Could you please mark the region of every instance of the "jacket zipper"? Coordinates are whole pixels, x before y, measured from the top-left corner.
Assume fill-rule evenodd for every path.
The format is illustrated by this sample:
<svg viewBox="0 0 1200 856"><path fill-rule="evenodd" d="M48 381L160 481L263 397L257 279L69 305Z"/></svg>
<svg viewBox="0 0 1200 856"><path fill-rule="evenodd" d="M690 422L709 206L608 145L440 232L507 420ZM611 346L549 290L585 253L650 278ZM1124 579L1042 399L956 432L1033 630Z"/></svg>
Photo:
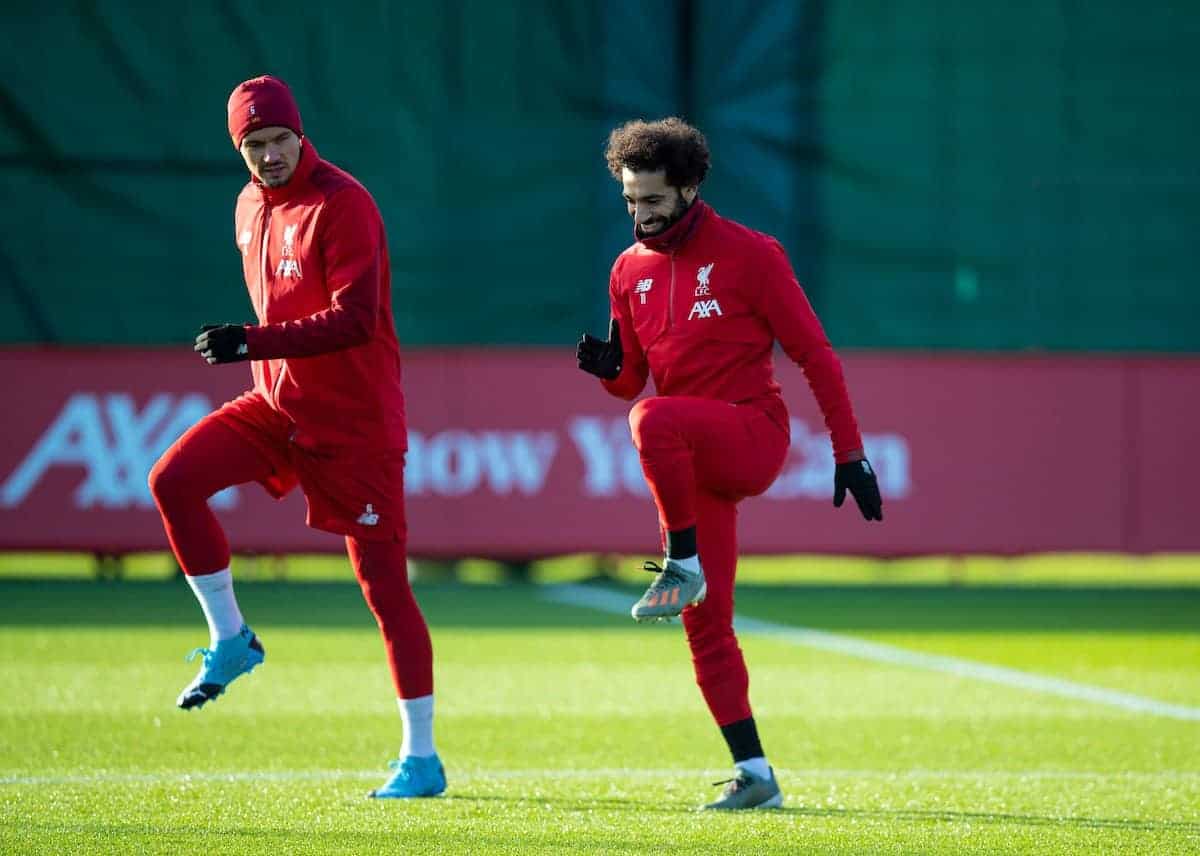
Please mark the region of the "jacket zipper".
<svg viewBox="0 0 1200 856"><path fill-rule="evenodd" d="M667 329L669 330L673 327L675 283L675 254L671 252L670 259L670 267L671 273L669 291L668 320L668 325Z"/></svg>
<svg viewBox="0 0 1200 856"><path fill-rule="evenodd" d="M269 233L271 214L269 206L264 205L263 216L262 236L260 248L260 306L262 314L262 323L267 323L267 276Z"/></svg>
<svg viewBox="0 0 1200 856"><path fill-rule="evenodd" d="M268 290L267 286L268 268L268 252L270 231L271 209L268 205L264 205L263 226L263 233L260 254L260 299L262 314L262 323L267 324L268 302ZM271 401L277 405L279 398L279 390L283 373L283 360L278 360L278 372L272 384Z"/></svg>

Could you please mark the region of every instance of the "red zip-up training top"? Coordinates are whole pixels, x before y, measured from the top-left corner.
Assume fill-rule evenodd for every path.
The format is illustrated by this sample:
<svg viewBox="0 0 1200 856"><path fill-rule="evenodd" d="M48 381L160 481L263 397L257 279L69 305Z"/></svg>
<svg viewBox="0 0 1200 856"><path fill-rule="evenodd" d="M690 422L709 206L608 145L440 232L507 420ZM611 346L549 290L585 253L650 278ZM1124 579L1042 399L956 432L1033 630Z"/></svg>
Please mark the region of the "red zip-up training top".
<svg viewBox="0 0 1200 856"><path fill-rule="evenodd" d="M252 179L238 196L235 218L235 239L242 254L245 280L260 325L245 327L255 391L294 424L293 441L303 448L377 450L406 448L407 442L400 356L391 308L390 267L383 221L372 197L350 174L321 159L308 139L303 141L299 163L286 185L271 189Z"/></svg>
<svg viewBox="0 0 1200 856"><path fill-rule="evenodd" d="M682 219L660 235L641 238L616 259L609 279L612 314L619 322L624 354L621 372L614 380L602 382L609 392L626 400L636 398L651 375L658 395L690 396L763 406L786 430L787 414L774 373L772 351L776 339L803 371L830 430L836 462L860 458L862 443L840 364L778 241L723 217L698 198Z"/></svg>

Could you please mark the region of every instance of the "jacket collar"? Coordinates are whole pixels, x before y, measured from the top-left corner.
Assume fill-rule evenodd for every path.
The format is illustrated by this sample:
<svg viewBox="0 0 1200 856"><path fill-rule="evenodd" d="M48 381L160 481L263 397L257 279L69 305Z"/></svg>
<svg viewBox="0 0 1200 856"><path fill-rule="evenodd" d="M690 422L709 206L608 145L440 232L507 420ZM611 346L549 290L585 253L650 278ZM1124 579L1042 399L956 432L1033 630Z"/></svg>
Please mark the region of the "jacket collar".
<svg viewBox="0 0 1200 856"><path fill-rule="evenodd" d="M634 232L635 240L647 248L661 253L672 254L683 247L691 238L700 224L711 209L703 200L697 197L682 218L666 230L653 236L640 236L635 225Z"/></svg>
<svg viewBox="0 0 1200 856"><path fill-rule="evenodd" d="M300 157L299 161L292 175L285 184L279 187L268 187L255 177L251 178L252 183L257 187L265 203L269 205L274 205L286 202L295 197L308 187L310 177L319 160L319 156L311 142L306 137L302 142Z"/></svg>

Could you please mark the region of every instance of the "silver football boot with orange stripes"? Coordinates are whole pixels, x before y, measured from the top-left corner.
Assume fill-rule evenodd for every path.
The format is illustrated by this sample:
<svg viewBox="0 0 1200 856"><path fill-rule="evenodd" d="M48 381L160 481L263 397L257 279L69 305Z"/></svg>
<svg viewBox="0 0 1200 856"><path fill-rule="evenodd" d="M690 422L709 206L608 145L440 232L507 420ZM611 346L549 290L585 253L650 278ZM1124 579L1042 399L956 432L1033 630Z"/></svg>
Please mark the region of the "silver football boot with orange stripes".
<svg viewBox="0 0 1200 856"><path fill-rule="evenodd" d="M702 568L696 572L687 571L678 563L668 558L663 568L650 561L644 562L643 569L657 575L642 597L631 609L632 618L640 622L668 620L680 614L686 606L698 604L705 599L707 588Z"/></svg>
<svg viewBox="0 0 1200 856"><path fill-rule="evenodd" d="M720 799L702 806L702 810L741 810L778 808L782 806L783 795L771 768L768 778L761 778L750 771L735 767L735 777L713 784L718 785L726 785Z"/></svg>

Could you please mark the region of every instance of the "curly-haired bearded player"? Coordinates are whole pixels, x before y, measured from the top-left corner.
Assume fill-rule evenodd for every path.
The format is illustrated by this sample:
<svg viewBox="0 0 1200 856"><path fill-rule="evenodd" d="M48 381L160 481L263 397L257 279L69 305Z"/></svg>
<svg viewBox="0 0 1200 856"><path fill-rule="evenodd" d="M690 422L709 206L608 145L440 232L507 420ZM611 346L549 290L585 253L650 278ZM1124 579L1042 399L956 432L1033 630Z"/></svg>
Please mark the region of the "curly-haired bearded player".
<svg viewBox="0 0 1200 856"><path fill-rule="evenodd" d="M789 444L789 419L773 372L772 351L775 341L802 368L832 436L835 461L834 505L840 507L849 490L866 520L883 520L876 478L867 460L839 362L778 241L718 215L697 194L710 166L708 146L700 131L675 118L649 123L634 120L612 131L606 154L609 170L621 183L636 242L616 259L610 278L611 324L607 342L585 334L578 345L578 367L600 378L607 392L627 400L637 397L652 375L657 394L638 401L629 414L632 436L658 512L667 552L663 566L645 563L657 576L631 612L636 621L665 619L681 613L698 684L732 754L736 773L709 810L780 807L783 797L760 743L749 702L747 669L733 629L737 503L766 491L780 472Z"/></svg>
<svg viewBox="0 0 1200 856"><path fill-rule="evenodd" d="M234 234L242 258L245 281L259 324L206 325L194 347L211 365L249 360L254 388L205 417L168 449L150 472L150 486L173 550L207 618L211 639L198 674L179 696L179 708L198 708L222 695L230 683L264 661L265 649L244 621L231 585L229 544L206 499L229 485L258 481L278 499L299 484L308 502L308 525L342 535L358 580L383 636L403 723L403 742L393 776L370 796L384 798L435 796L447 785L433 742L433 673L430 634L408 583L403 478L407 436L399 350L391 307L389 261L383 222L371 195L352 176L321 158L304 134L293 94L280 79L264 75L236 86L228 101L228 130L251 175L237 201Z"/></svg>

